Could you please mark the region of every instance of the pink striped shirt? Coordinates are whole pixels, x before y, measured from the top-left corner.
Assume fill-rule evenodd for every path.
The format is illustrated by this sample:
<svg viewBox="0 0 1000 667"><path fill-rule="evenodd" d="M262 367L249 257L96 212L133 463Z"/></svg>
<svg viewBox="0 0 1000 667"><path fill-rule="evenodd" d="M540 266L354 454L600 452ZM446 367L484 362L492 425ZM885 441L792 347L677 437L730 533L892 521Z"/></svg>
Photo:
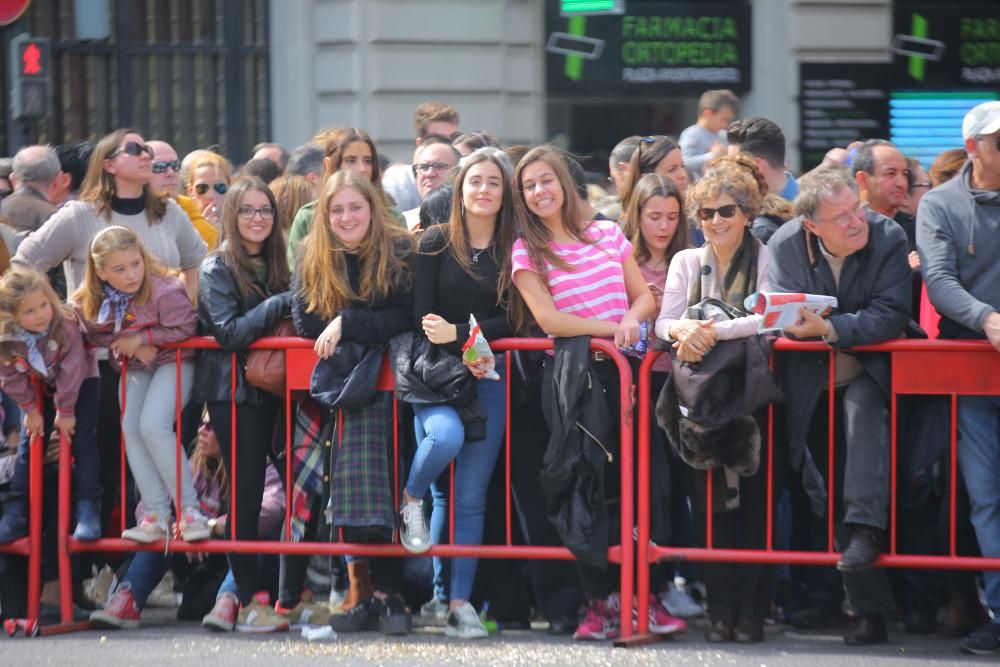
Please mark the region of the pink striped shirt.
<svg viewBox="0 0 1000 667"><path fill-rule="evenodd" d="M557 310L588 319L618 323L628 311L629 305L624 278L623 261L632 254L632 246L614 221L592 221L585 232L596 243L592 244L579 242L550 244L553 252L572 268L566 272L546 261L547 284ZM540 273L532 260L522 239L518 239L513 246L512 259L512 276L523 270Z"/></svg>

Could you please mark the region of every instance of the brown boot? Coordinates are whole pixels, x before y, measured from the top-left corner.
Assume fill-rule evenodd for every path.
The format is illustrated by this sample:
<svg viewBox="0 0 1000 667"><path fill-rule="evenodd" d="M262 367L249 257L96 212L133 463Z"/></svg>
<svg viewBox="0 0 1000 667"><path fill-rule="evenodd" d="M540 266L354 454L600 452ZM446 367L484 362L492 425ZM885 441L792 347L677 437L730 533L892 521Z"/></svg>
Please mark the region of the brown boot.
<svg viewBox="0 0 1000 667"><path fill-rule="evenodd" d="M371 597L373 592L369 571L369 564L367 560L353 560L348 564L349 588L338 612L345 613Z"/></svg>

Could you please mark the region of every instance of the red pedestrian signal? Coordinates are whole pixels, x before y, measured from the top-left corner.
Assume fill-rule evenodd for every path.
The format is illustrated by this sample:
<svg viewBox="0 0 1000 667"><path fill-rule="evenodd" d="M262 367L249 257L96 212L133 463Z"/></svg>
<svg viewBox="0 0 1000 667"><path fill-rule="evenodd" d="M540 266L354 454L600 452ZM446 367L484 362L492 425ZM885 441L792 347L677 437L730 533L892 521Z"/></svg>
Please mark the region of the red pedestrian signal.
<svg viewBox="0 0 1000 667"><path fill-rule="evenodd" d="M48 38L37 37L24 33L11 39L9 52L11 83L10 97L12 116L15 120L40 120L50 115L52 108L52 78L53 72L51 43Z"/></svg>
<svg viewBox="0 0 1000 667"><path fill-rule="evenodd" d="M23 49L21 55L22 68L21 71L22 75L37 76L43 74L42 57L42 51L35 42L29 42Z"/></svg>

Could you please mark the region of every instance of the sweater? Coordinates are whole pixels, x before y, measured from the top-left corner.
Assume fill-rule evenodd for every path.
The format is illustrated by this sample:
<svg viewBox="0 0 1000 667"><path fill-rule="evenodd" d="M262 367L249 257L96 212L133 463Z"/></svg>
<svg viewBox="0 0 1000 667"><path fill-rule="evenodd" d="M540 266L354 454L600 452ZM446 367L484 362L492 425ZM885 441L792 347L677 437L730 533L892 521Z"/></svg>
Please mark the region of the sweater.
<svg viewBox="0 0 1000 667"><path fill-rule="evenodd" d="M726 145L726 138L720 133L714 133L698 125L694 124L682 131L678 141L682 154L684 166L694 173L696 177L700 178L703 172L704 165L714 157L710 151L711 147L718 142Z"/></svg>
<svg viewBox="0 0 1000 667"><path fill-rule="evenodd" d="M973 164L969 161L957 177L928 192L922 199L917 214L916 241L929 298L942 317L940 329L942 338L984 338L983 323L988 315L1000 309L1000 216L1000 191L974 190L970 182Z"/></svg>
<svg viewBox="0 0 1000 667"><path fill-rule="evenodd" d="M442 346L450 352L458 355L469 336L469 314L474 315L484 337L489 341L508 336L512 333L506 308L497 304L497 287L500 269L492 247L476 254L477 260L471 264L475 278L466 273L457 261L451 248L445 249L451 225L436 225L423 233L416 261L414 297L414 313L416 328L420 329L422 318L429 313L437 314L456 327L457 335L456 341Z"/></svg>
<svg viewBox="0 0 1000 667"><path fill-rule="evenodd" d="M98 215L94 206L90 202L74 201L65 205L20 244L11 265L34 269L44 272L62 263L66 273L68 294L73 294L82 280L92 237L110 223L104 215ZM199 236L188 217L176 202L167 199L166 213L160 221L150 225L144 212L134 215L111 214L110 224L123 226L134 231L148 252L170 268L185 270L196 268L206 253L206 244Z"/></svg>
<svg viewBox="0 0 1000 667"><path fill-rule="evenodd" d="M217 247L220 233L218 229L211 223L205 219L196 201L191 197L182 195L178 195L175 200L184 211L190 219L194 227L198 233L206 243L209 251L213 250Z"/></svg>

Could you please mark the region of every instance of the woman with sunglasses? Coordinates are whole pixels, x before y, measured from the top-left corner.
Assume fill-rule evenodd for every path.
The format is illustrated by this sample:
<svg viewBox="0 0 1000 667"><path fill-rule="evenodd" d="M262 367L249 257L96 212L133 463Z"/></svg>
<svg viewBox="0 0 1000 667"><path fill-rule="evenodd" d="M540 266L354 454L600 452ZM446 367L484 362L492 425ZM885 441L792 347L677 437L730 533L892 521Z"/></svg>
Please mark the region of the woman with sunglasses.
<svg viewBox="0 0 1000 667"><path fill-rule="evenodd" d="M334 174L342 170L358 172L368 179L378 195L382 198L390 215L389 219L405 229L405 221L402 214L384 191L381 182L381 167L377 150L374 142L367 132L359 128L336 128L325 133L324 145L325 149L324 166L324 173L318 188L322 191L322 186ZM316 203L316 199L300 208L295 216L289 233L287 253L289 266L294 269L299 245L308 235L311 229Z"/></svg>
<svg viewBox="0 0 1000 667"><path fill-rule="evenodd" d="M68 293L73 293L82 281L92 236L108 225L119 225L133 230L149 253L168 267L179 271L192 300L197 291L198 268L207 248L183 210L172 200L151 189L153 151L135 129L117 129L99 141L92 154L79 199L67 203L19 246L13 264L45 272L65 262Z"/></svg>
<svg viewBox="0 0 1000 667"><path fill-rule="evenodd" d="M687 209L695 212L708 242L704 247L679 251L669 266L660 313L655 326L656 337L672 343L678 359L691 363L701 362L720 341L756 335L762 316L744 311L744 299L755 292L769 290L767 249L748 230L760 207L762 197L756 180L742 168L725 163L711 170L687 191ZM701 566L708 597L708 611L711 623L705 635L708 641L758 642L763 640L763 619L770 606L769 570L763 565L720 563ZM712 468L713 507L713 545L720 548L764 549L765 541L766 494L765 489L766 452L762 452L757 472L745 477L729 467ZM695 537L704 545L706 536L706 472L690 469ZM745 315L721 322L689 317L686 311L706 298L720 299ZM739 447L739 442L730 442L728 447Z"/></svg>
<svg viewBox="0 0 1000 667"><path fill-rule="evenodd" d="M206 220L218 227L223 200L229 188L231 173L231 166L228 160L213 152L207 151L200 154L191 162L189 172L190 180L187 184L187 193L195 202Z"/></svg>

